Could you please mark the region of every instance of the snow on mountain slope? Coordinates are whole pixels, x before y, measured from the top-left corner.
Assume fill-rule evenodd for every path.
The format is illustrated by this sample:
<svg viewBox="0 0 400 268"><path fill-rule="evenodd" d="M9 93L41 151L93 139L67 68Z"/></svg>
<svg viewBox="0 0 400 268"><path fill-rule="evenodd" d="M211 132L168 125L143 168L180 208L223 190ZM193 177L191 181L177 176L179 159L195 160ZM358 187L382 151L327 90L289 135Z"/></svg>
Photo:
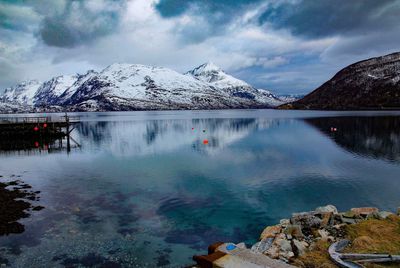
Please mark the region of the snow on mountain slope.
<svg viewBox="0 0 400 268"><path fill-rule="evenodd" d="M247 98L252 99L257 102L270 104L268 105L272 106L277 106L283 104L284 102L275 96L268 90L257 89L253 87L247 83L228 74L227 74L219 67L212 62L208 62L192 70L187 72L186 75L190 75L199 80L209 83L213 86L228 93L230 96L234 97Z"/></svg>
<svg viewBox="0 0 400 268"><path fill-rule="evenodd" d="M75 92L67 102L68 105L79 105L81 109L86 109L91 108L95 105L99 106L106 110L159 109L211 109L263 107L269 107L270 105L267 100L267 95L258 93L259 101L253 93L259 92L246 84L246 94L238 92L230 92L244 89L240 87L230 88L216 86L212 83L198 79L190 75L184 75L169 69L160 67L154 67L135 64L113 64L108 67L95 76L87 80ZM94 99L98 103L93 103Z"/></svg>
<svg viewBox="0 0 400 268"><path fill-rule="evenodd" d="M28 105L33 105L33 98L41 84L39 81L35 80L30 80L32 81L26 81L19 84L13 87L5 89L4 93L0 98L1 101L9 104Z"/></svg>
<svg viewBox="0 0 400 268"><path fill-rule="evenodd" d="M128 109L156 109L160 107L167 109L169 105L172 108L180 108L180 106L189 106L193 104L194 99L209 94L215 94L214 90L207 84L176 72L166 68L148 66L133 64L113 64L94 76L84 82L65 104L74 105L90 100L96 100L109 108Z"/></svg>
<svg viewBox="0 0 400 268"><path fill-rule="evenodd" d="M90 71L83 75L64 75L56 77L38 86L36 93L30 88L29 93L30 98L26 100L30 105L44 109L49 106L55 106L72 111L107 111L130 110L154 110L177 109L216 109L239 108L265 108L283 104L280 100L268 91L255 89L244 81L235 78L227 74L214 64L203 64L187 74L182 74L166 68L148 66L136 64L121 64L117 63L109 66L100 72ZM10 103L10 97L5 95L1 98ZM21 104L18 98L14 103Z"/></svg>
<svg viewBox="0 0 400 268"><path fill-rule="evenodd" d="M253 88L249 84L232 76L227 74L219 67L212 62L208 62L186 73L186 74L194 77L201 81L209 83L216 87L225 89L238 87Z"/></svg>
<svg viewBox="0 0 400 268"><path fill-rule="evenodd" d="M50 80L43 83L39 88L36 93L34 97L33 103L37 106L55 105L59 104L59 98L68 88L72 86L77 79L79 75L63 75L55 77Z"/></svg>

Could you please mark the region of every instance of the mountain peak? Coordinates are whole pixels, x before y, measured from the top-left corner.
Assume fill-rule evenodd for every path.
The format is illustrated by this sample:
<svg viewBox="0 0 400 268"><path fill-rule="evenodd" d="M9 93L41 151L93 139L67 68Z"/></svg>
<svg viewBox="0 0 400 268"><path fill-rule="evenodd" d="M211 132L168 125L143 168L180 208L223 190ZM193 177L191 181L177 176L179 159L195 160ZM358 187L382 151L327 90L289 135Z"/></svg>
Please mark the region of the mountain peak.
<svg viewBox="0 0 400 268"><path fill-rule="evenodd" d="M193 75L193 76L197 76L212 72L223 72L223 71L220 67L213 63L213 62L210 61L203 64L188 72L186 73Z"/></svg>
<svg viewBox="0 0 400 268"><path fill-rule="evenodd" d="M205 63L200 66L202 67L204 71L222 71L222 69L218 66L212 62L210 61L209 61Z"/></svg>

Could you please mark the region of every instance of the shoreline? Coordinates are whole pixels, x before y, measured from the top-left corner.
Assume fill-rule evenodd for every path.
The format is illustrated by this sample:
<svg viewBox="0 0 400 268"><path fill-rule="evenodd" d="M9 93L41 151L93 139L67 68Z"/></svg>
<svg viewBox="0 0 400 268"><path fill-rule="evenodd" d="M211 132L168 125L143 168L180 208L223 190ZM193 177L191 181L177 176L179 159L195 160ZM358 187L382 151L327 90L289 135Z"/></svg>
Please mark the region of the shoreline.
<svg viewBox="0 0 400 268"><path fill-rule="evenodd" d="M266 227L260 235L259 241L249 248L243 243L234 244L230 243L217 243L209 246L209 255L193 257L199 267L207 267L203 260L207 260L212 267L230 267L232 262L238 264L234 267L245 267L250 264L244 265L240 262L254 263L253 258L261 259L260 265L255 267L268 267L262 265L263 261L267 263L273 260L278 262L278 267L303 267L308 268L321 267L328 268L340 267L332 259L328 252L329 247L333 244L340 241L350 241L349 245L344 250L348 253L366 253L371 254L375 253L400 255L400 207L394 212L382 211L374 207L363 207L353 208L348 211L340 212L332 205L317 207L314 211L293 213L291 219L282 219L278 224ZM246 257L237 258L237 250L248 252ZM386 267L378 264L369 264L364 267ZM226 250L229 246L235 249L231 252ZM216 255L216 252L222 252L226 255ZM213 255L217 256L217 259L212 259Z"/></svg>

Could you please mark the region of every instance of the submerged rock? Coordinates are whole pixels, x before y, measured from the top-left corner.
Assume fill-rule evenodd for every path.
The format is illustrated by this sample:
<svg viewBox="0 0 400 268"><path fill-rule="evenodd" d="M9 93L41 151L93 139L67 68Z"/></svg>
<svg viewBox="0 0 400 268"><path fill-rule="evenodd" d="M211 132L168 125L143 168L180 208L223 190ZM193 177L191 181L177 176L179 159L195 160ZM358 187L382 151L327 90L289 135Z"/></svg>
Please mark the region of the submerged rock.
<svg viewBox="0 0 400 268"><path fill-rule="evenodd" d="M30 211L38 211L44 208L40 206L32 206L31 201L34 201L38 199L36 193L29 190L32 187L26 184L21 181L17 180L18 181L6 182L0 182L0 235L8 235L12 233L21 233L25 231L24 226L17 221L28 216Z"/></svg>

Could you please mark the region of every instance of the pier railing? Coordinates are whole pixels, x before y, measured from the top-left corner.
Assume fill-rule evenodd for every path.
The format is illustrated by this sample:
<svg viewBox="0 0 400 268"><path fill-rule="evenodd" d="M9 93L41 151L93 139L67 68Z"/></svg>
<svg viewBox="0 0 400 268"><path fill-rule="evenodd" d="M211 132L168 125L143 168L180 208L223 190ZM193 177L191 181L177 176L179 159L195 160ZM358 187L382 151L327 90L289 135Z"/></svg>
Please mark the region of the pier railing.
<svg viewBox="0 0 400 268"><path fill-rule="evenodd" d="M50 123L75 123L79 122L79 117L64 116L60 116L58 117L0 117L0 124L31 124Z"/></svg>

